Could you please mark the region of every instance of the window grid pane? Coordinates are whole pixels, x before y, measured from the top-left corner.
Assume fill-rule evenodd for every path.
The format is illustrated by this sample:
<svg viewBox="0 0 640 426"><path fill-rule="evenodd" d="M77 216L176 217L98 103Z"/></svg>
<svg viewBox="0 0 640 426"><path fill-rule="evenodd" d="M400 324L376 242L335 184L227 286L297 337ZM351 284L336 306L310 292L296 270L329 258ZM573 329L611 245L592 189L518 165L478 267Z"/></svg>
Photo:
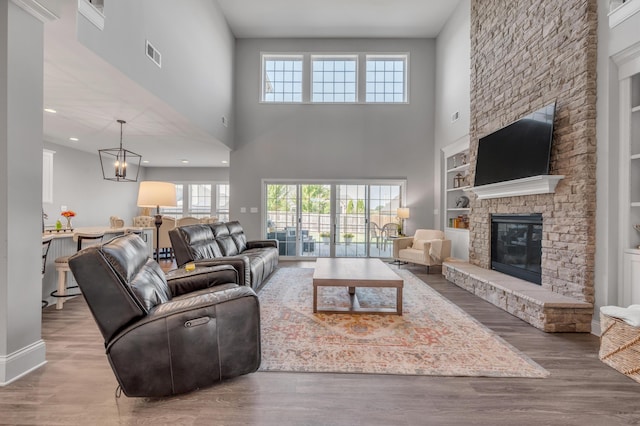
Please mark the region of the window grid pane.
<svg viewBox="0 0 640 426"><path fill-rule="evenodd" d="M184 186L181 184L175 184L176 191L176 195L177 207L164 207L160 209L161 215L167 215L171 216L175 218L179 218L183 216L183 202ZM155 208L151 213L152 215L156 215Z"/></svg>
<svg viewBox="0 0 640 426"><path fill-rule="evenodd" d="M189 184L189 198L188 215L196 217L211 214L211 184Z"/></svg>
<svg viewBox="0 0 640 426"><path fill-rule="evenodd" d="M356 65L356 59L312 59L312 72L312 102L331 102L335 103L356 102L356 82L357 78Z"/></svg>
<svg viewBox="0 0 640 426"><path fill-rule="evenodd" d="M229 184L217 184L216 214L219 221L225 222L229 221Z"/></svg>
<svg viewBox="0 0 640 426"><path fill-rule="evenodd" d="M263 86L263 101L268 102L302 102L302 58L287 58L265 57L263 60L264 77Z"/></svg>
<svg viewBox="0 0 640 426"><path fill-rule="evenodd" d="M391 103L406 102L406 95L405 91L406 85L406 58L377 58L375 59L367 59L366 64L366 102L374 102Z"/></svg>

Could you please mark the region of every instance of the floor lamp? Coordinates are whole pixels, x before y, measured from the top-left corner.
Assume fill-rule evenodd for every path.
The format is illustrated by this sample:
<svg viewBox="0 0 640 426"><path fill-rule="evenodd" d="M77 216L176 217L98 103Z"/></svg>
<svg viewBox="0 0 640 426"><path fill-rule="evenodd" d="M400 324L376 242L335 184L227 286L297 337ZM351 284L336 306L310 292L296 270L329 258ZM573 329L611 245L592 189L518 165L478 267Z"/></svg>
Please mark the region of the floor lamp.
<svg viewBox="0 0 640 426"><path fill-rule="evenodd" d="M166 182L147 181L140 182L137 205L140 207L156 207L155 223L156 231L156 245L155 249L156 255L156 260L159 261L159 251L160 227L162 223L162 216L160 213L160 207L174 207L177 205L176 198L176 189L175 184Z"/></svg>

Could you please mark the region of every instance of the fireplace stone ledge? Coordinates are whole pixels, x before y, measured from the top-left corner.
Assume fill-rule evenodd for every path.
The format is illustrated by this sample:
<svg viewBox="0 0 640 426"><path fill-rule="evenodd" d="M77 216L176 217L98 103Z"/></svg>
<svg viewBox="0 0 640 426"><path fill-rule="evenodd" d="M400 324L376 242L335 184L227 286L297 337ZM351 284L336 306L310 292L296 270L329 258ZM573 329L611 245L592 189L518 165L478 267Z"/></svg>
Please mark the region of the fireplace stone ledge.
<svg viewBox="0 0 640 426"><path fill-rule="evenodd" d="M559 294L523 280L492 270L486 269L461 261L451 259L443 262L442 272L446 279L517 317L546 332L590 332L593 309L593 304Z"/></svg>

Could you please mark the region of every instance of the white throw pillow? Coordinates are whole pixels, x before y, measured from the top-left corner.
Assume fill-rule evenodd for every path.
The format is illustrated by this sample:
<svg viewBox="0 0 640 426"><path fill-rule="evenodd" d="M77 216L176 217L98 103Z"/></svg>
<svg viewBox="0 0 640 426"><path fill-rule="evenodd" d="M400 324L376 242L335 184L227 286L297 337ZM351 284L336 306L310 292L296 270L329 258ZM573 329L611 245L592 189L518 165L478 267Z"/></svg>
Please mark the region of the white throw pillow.
<svg viewBox="0 0 640 426"><path fill-rule="evenodd" d="M601 313L605 314L605 315L620 319L624 321L628 324L635 327L640 327L640 305L632 305L628 308L626 308L615 306L604 306L600 308Z"/></svg>

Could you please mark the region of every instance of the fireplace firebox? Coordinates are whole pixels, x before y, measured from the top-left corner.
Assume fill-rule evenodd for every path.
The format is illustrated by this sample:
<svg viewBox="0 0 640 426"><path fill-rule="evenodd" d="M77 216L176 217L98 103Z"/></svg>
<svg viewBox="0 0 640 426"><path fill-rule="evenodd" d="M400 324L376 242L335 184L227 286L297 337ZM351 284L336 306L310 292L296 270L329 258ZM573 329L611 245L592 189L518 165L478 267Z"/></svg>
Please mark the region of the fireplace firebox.
<svg viewBox="0 0 640 426"><path fill-rule="evenodd" d="M541 214L531 214L529 215L491 215L491 266L494 270L541 285L542 226L543 220Z"/></svg>

